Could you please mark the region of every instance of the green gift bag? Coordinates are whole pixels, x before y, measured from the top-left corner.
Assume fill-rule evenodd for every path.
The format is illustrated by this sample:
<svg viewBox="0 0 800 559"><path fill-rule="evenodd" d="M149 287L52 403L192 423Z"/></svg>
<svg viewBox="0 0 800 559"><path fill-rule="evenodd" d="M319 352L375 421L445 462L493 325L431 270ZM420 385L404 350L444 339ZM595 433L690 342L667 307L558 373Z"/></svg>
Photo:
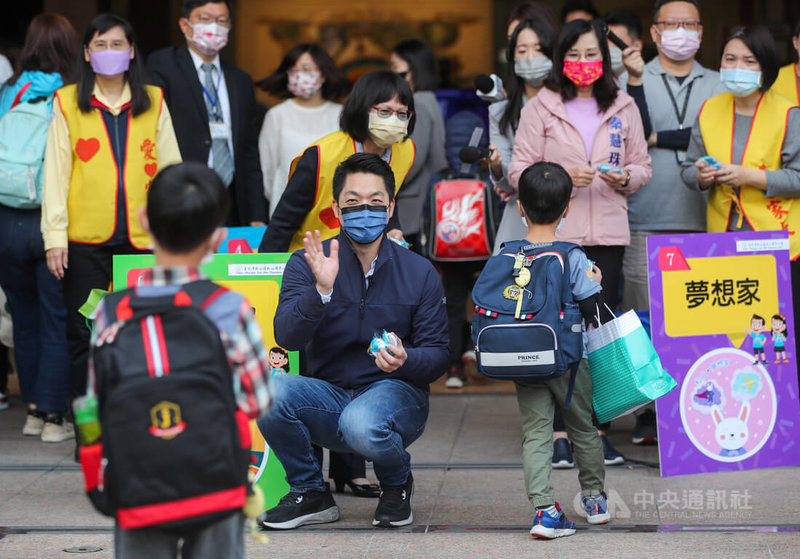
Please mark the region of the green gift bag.
<svg viewBox="0 0 800 559"><path fill-rule="evenodd" d="M634 311L629 311L621 316L594 329L587 332L588 357L593 386L593 405L599 423L604 423L631 412L647 403L665 395L677 386L676 381L663 369L658 355L639 318Z"/></svg>

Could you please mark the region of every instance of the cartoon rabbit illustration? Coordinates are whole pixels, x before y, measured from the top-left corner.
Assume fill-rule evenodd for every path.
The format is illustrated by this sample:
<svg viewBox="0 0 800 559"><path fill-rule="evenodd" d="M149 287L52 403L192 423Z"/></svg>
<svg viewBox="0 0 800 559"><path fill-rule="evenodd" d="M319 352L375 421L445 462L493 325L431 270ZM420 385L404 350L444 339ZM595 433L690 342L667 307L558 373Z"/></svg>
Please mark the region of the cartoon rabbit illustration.
<svg viewBox="0 0 800 559"><path fill-rule="evenodd" d="M750 409L749 402L744 401L739 411L738 417L724 417L721 408L716 405L712 407L712 417L716 427L715 435L717 443L723 448L719 456L726 457L734 457L743 455L747 452L744 447L749 438L749 430L747 425Z"/></svg>

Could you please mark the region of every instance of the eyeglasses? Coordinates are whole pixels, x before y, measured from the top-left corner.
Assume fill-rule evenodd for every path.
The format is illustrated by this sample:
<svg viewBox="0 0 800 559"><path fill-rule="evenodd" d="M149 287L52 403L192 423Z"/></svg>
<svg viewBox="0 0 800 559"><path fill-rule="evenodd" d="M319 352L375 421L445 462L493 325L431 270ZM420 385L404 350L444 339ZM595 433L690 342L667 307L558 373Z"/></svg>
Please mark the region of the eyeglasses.
<svg viewBox="0 0 800 559"><path fill-rule="evenodd" d="M692 31L697 30L702 24L698 21L686 21L667 20L655 22L656 25L660 25L666 30L675 30L681 27L687 30Z"/></svg>
<svg viewBox="0 0 800 559"><path fill-rule="evenodd" d="M230 17L222 16L215 18L204 14L198 16L195 23L206 24L217 23L218 25L226 27L230 25L232 21Z"/></svg>
<svg viewBox="0 0 800 559"><path fill-rule="evenodd" d="M377 108L373 107L372 110L381 118L389 118L393 115L396 115L398 119L402 121L406 121L410 119L412 113L406 109L394 110L387 108Z"/></svg>

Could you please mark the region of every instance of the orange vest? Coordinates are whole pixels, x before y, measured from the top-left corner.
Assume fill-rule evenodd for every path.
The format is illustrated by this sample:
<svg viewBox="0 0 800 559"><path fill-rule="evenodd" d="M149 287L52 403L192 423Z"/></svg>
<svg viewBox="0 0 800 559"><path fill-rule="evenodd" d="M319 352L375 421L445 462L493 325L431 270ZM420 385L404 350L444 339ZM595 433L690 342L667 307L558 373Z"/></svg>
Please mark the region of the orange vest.
<svg viewBox="0 0 800 559"><path fill-rule="evenodd" d="M100 109L93 108L88 114L81 111L77 103L77 86L73 84L59 89L55 95L68 126L73 157L67 204L69 220L67 231L69 241L102 245L110 240L117 229L117 195L119 184L119 175L110 140ZM140 227L137 211L146 205L147 191L158 169L158 154L156 146L157 127L162 105L162 92L159 87L145 86L152 104L146 112L134 117L128 112L127 140L125 146L125 167L122 174L126 202L128 235L132 246L145 250L151 243L150 236Z"/></svg>
<svg viewBox="0 0 800 559"><path fill-rule="evenodd" d="M318 148L318 160L316 188L313 206L304 219L299 229L292 237L288 251L293 252L304 247L303 240L306 231L319 230L323 241L339 234L340 224L332 209L332 188L334 172L339 163L356 153L355 141L343 131L336 131L324 137L311 146ZM400 188L415 159L415 146L412 140L407 139L391 145L391 158L389 162L395 177L395 195ZM290 180L300 157L294 160L290 169Z"/></svg>

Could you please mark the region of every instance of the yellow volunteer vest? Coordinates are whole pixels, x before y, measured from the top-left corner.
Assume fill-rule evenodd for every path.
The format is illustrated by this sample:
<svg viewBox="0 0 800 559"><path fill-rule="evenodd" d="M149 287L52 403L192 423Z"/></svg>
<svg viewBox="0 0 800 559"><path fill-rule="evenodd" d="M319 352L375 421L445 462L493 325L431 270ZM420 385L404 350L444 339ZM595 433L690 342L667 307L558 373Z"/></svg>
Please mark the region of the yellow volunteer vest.
<svg viewBox="0 0 800 559"><path fill-rule="evenodd" d="M67 232L69 241L100 245L110 240L116 230L118 173L109 136L99 109L94 109L89 113L84 113L77 107L77 85L70 85L56 91L56 96L68 126L72 151L72 172L67 203L69 220ZM158 87L146 86L151 102L151 108L136 117L129 115L123 183L127 208L127 226L130 242L135 248L144 249L151 245L150 237L140 226L137 215L139 208L145 206L147 190L158 169L158 154L156 144L157 126L162 104L162 92Z"/></svg>
<svg viewBox="0 0 800 559"><path fill-rule="evenodd" d="M757 107L748 141L741 162L731 162L734 119L734 96L727 92L707 100L701 110L698 119L707 153L723 164L740 164L745 167L766 170L777 170L781 168L781 151L787 127L788 112L792 107L792 103L770 89L762 97ZM800 253L800 236L796 233L800 225L800 212L794 198L767 197L762 190L746 185L739 188L738 197L732 186L718 185L710 190L707 218L708 232L723 232L727 230L732 205L735 200L743 217L755 231L778 230L789 230L791 259L796 259Z"/></svg>
<svg viewBox="0 0 800 559"><path fill-rule="evenodd" d="M798 88L797 63L787 65L781 68L777 79L771 89L788 99L796 106L800 106L800 86Z"/></svg>
<svg viewBox="0 0 800 559"><path fill-rule="evenodd" d="M313 206L304 219L299 229L292 238L289 248L289 253L304 247L303 240L306 231L320 230L322 241L338 235L341 226L332 209L332 186L333 176L337 165L356 152L355 140L342 131L336 131L324 137L313 145L319 147L318 158L318 175ZM411 139L391 145L391 158L389 162L395 177L395 196L400 188L414 161L415 155L415 145ZM292 162L289 179L294 172L299 157Z"/></svg>

